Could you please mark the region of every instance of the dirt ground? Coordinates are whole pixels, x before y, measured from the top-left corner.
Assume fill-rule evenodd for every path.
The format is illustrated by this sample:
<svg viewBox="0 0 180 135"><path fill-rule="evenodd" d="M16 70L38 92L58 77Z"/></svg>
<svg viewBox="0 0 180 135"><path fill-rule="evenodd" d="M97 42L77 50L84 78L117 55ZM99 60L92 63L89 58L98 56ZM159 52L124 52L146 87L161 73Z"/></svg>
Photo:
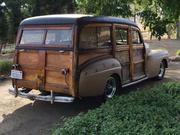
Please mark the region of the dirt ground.
<svg viewBox="0 0 180 135"><path fill-rule="evenodd" d="M29 100L20 98L14 98L12 95L8 94L8 90L11 86L10 80L5 80L0 82L0 135L43 135L50 134L51 130L50 129L55 126L58 121L62 121L61 125L63 123L62 118L67 117L71 117L76 115L81 112L85 112L89 110L97 107L103 103L102 101L97 98L86 99L79 102L68 104L56 103L52 105L46 102L38 102L40 101L33 102ZM180 62L171 62L168 69L164 81L155 81L151 79L130 87L124 89L123 91L131 91L131 89L148 88L158 83L173 81L177 81L180 82ZM159 48L164 48L169 51L171 56L174 55L177 49L180 49L180 41L172 40L164 40L160 42L158 41L147 41L152 49Z"/></svg>

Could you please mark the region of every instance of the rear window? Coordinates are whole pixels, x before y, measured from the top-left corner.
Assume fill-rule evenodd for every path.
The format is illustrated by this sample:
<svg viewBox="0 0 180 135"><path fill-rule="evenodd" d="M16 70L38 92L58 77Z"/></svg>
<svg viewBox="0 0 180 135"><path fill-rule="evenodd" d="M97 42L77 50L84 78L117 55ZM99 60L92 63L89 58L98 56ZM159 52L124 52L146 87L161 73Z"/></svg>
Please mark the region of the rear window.
<svg viewBox="0 0 180 135"><path fill-rule="evenodd" d="M72 41L72 30L48 30L47 33L45 44L48 45L70 45Z"/></svg>
<svg viewBox="0 0 180 135"><path fill-rule="evenodd" d="M45 43L45 45L49 46L53 45L52 46L70 45L72 44L72 29L57 29L53 30L52 29L48 30L23 30L22 35L20 42L21 45L41 45Z"/></svg>
<svg viewBox="0 0 180 135"><path fill-rule="evenodd" d="M22 37L20 43L21 44L42 44L43 42L44 37L45 33L45 30L23 30Z"/></svg>

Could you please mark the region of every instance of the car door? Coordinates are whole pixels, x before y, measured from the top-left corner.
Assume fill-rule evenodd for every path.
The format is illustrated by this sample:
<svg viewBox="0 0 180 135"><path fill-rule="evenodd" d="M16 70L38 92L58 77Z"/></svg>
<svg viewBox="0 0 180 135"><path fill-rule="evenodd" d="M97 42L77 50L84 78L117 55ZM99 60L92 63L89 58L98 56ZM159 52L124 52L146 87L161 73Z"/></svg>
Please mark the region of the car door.
<svg viewBox="0 0 180 135"><path fill-rule="evenodd" d="M145 77L145 49L141 35L139 29L135 28L132 28L131 31L131 55L132 75L132 80L134 81L142 78Z"/></svg>
<svg viewBox="0 0 180 135"><path fill-rule="evenodd" d="M127 83L131 81L130 68L130 44L128 38L129 37L128 34L129 33L128 30L128 26L124 25L116 25L115 28L114 32L115 42L115 58L118 59L121 64L122 68L122 76L121 80L122 82L120 83L124 84Z"/></svg>

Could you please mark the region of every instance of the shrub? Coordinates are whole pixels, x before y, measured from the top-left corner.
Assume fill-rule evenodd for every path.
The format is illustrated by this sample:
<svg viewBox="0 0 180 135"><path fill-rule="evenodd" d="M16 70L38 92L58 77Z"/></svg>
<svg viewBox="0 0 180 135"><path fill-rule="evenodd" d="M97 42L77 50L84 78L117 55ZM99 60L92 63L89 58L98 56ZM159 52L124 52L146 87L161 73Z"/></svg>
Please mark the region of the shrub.
<svg viewBox="0 0 180 135"><path fill-rule="evenodd" d="M12 62L11 61L7 61L3 60L5 61L0 61L0 75L6 75L10 74L10 71L12 66Z"/></svg>
<svg viewBox="0 0 180 135"><path fill-rule="evenodd" d="M122 135L136 134L141 135L141 134L146 135L179 135L180 133L180 83L165 83L167 84L162 84L154 87L149 90L140 90L132 92L126 95L122 95L115 98L111 100L109 100L98 108L97 109L88 111L86 114L80 114L76 117L67 119L63 127L59 127L53 131L52 135L117 135L115 134Z"/></svg>
<svg viewBox="0 0 180 135"><path fill-rule="evenodd" d="M176 53L177 56L180 56L180 50L177 50Z"/></svg>

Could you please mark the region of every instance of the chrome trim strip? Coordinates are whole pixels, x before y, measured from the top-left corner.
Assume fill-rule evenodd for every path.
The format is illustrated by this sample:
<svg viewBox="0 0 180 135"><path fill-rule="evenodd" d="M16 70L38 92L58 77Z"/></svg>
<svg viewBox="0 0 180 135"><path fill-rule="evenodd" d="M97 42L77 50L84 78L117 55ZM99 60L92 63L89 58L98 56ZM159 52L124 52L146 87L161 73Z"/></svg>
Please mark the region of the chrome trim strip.
<svg viewBox="0 0 180 135"><path fill-rule="evenodd" d="M146 78L143 78L139 80L126 84L122 85L123 88L131 85L136 84L140 82L148 79L148 77L144 77Z"/></svg>

